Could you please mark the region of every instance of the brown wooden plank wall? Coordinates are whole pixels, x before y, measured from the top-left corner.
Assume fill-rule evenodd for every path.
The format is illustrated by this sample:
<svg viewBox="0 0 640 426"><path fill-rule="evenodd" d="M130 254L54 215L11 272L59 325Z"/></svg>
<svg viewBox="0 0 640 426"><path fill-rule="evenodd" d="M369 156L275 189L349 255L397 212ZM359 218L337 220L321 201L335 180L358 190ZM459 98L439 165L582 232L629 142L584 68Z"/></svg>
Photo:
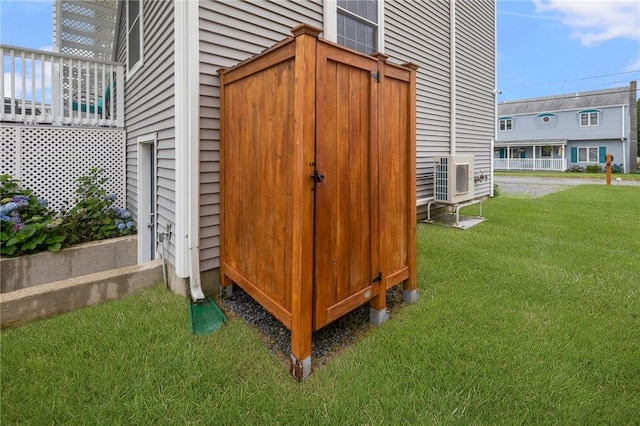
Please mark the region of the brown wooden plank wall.
<svg viewBox="0 0 640 426"><path fill-rule="evenodd" d="M220 68L232 66L261 52L286 37L291 36L290 29L301 23L306 23L322 28L322 2L317 0L309 1L268 1L250 2L233 0L200 1L200 174L201 178L200 215L201 232L200 237L200 250L201 268L204 271L219 267L220 243L220 226L219 113L219 81L216 71Z"/></svg>
<svg viewBox="0 0 640 426"><path fill-rule="evenodd" d="M291 306L291 288L286 284L290 282L288 265L291 261L291 248L286 238L291 238L291 222L293 184L294 102L294 58L281 62L267 62L264 56L255 66L229 72L225 77L231 80L225 87L224 114L231 119L225 121L226 142L223 153L224 185L228 190L224 192L223 255L227 266L237 273L236 281L248 292L262 302L280 307L274 311L285 324L291 319L281 312L283 308L290 316ZM285 56L292 57L294 44L289 44L281 48ZM268 58L281 59L275 55Z"/></svg>

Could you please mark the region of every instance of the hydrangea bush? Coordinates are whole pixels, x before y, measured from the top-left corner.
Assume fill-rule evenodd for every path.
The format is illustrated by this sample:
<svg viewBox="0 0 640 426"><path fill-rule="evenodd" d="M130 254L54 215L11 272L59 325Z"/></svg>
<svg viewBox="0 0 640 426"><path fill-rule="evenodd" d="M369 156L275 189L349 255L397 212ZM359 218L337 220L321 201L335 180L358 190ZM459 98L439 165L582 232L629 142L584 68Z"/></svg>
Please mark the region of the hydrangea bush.
<svg viewBox="0 0 640 426"><path fill-rule="evenodd" d="M5 256L15 256L32 253L44 250L57 251L61 249L65 240L65 230L61 227L62 221L48 205L47 201L34 195L30 189L21 189L17 181L8 175L1 175L0 180L0 253Z"/></svg>
<svg viewBox="0 0 640 426"><path fill-rule="evenodd" d="M77 179L78 187L76 191L78 198L76 203L68 212L64 212L65 222L68 231L67 235L70 244L75 244L133 234L137 231L131 217L131 213L126 210L113 205L116 199L116 194L107 194L103 186L109 179L101 176L104 169L92 168L88 176L83 176Z"/></svg>
<svg viewBox="0 0 640 426"><path fill-rule="evenodd" d="M0 253L4 256L16 256L35 253L43 250L56 251L69 245L133 234L136 234L136 227L129 211L113 205L116 199L116 195L108 195L102 186L109 180L101 176L104 170L93 168L88 175L77 178L78 186L76 192L78 196L76 204L70 209L58 214L48 207L47 200L37 197L32 190L21 188L18 181L7 175L0 176Z"/></svg>

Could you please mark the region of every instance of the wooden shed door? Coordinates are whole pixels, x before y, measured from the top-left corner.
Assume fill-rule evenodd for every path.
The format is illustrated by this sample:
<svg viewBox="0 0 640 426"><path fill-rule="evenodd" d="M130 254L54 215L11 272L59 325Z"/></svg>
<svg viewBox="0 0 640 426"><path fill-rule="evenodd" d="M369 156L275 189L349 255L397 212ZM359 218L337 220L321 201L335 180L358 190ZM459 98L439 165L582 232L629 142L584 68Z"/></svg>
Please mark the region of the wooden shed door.
<svg viewBox="0 0 640 426"><path fill-rule="evenodd" d="M377 81L374 76L378 66L377 61L319 42L318 49L316 100L316 168L325 178L315 186L314 297L314 329L318 329L362 304L367 303L378 291L377 281L372 282L378 273L377 232L378 222L377 191Z"/></svg>

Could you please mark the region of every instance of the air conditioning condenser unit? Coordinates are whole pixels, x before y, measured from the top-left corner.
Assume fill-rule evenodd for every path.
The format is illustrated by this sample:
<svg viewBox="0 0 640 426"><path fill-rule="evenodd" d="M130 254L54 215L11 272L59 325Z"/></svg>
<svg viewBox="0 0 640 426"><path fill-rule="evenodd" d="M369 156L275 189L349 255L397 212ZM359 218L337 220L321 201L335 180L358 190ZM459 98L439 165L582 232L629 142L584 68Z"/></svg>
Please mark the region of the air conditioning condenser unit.
<svg viewBox="0 0 640 426"><path fill-rule="evenodd" d="M434 200L436 203L449 204L456 204L464 202L474 198L474 155L444 155L434 157Z"/></svg>

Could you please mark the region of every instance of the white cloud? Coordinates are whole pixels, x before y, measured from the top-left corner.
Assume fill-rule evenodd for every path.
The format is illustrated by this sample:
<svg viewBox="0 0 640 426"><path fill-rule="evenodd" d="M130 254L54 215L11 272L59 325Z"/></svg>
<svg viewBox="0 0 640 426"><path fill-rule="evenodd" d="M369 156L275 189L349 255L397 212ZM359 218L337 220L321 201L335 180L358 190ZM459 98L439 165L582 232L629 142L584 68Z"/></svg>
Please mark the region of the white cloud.
<svg viewBox="0 0 640 426"><path fill-rule="evenodd" d="M538 13L548 14L555 17L572 30L571 36L579 40L581 44L588 47L597 45L606 41L621 38L640 40L640 1L636 0L532 0Z"/></svg>

